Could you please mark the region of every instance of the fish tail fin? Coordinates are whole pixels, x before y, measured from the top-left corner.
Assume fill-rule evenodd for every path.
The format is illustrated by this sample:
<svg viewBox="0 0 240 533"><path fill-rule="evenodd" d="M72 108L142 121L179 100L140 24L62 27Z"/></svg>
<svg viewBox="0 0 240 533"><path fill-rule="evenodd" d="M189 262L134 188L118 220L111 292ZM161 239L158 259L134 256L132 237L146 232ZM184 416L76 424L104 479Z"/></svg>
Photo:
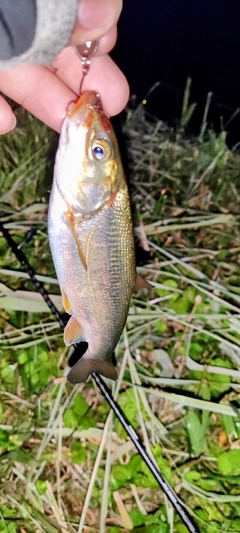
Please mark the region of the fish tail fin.
<svg viewBox="0 0 240 533"><path fill-rule="evenodd" d="M86 381L89 376L90 375L95 372L115 381L117 379L118 375L116 367L113 365L112 361L103 361L99 359L90 358L83 356L72 368L69 373L67 377L68 381L73 384L81 383Z"/></svg>

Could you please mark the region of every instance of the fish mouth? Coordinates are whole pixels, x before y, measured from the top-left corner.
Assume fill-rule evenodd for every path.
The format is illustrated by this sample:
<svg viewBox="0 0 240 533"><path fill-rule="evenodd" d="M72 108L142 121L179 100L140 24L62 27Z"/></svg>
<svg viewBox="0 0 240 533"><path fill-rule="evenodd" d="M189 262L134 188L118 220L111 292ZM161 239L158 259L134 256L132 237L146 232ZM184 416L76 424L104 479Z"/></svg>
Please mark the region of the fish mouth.
<svg viewBox="0 0 240 533"><path fill-rule="evenodd" d="M90 127L93 117L93 111L102 112L102 107L99 94L93 91L85 91L79 97L76 102L72 102L69 106L67 111L67 115L69 119L76 119L80 122L86 127Z"/></svg>

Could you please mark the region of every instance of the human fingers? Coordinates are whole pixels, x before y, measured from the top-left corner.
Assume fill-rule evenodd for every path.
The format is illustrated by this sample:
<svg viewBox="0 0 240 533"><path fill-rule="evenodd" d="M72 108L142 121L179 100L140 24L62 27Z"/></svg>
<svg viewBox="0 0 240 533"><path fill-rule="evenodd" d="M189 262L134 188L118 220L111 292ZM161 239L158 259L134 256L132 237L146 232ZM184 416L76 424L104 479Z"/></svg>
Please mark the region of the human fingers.
<svg viewBox="0 0 240 533"><path fill-rule="evenodd" d="M54 129L59 130L59 123L64 119L64 111L62 105L62 101L66 102L74 98L76 94L57 78L57 76L46 67L37 65L21 65L13 68L0 71L0 91L7 95L16 102L24 107L38 118Z"/></svg>
<svg viewBox="0 0 240 533"><path fill-rule="evenodd" d="M91 67L88 74L83 81L83 90L94 90L100 94L101 99L104 110L110 116L117 114L125 107L129 97L129 88L126 78L116 65L108 55L103 55L99 57L93 57L91 63ZM82 79L82 64L72 48L66 48L61 56L61 61L53 63L57 70L57 76L77 94L79 93L80 84Z"/></svg>
<svg viewBox="0 0 240 533"><path fill-rule="evenodd" d="M76 51L75 47L66 47L59 55L53 63L52 68L58 77L78 95L82 76L82 63ZM124 75L118 72L115 67L112 66L112 61L105 59L99 63L99 69L96 69L96 64L99 60L98 57L96 63L96 57L101 55L106 57L107 53L112 49L116 41L117 33L117 29L115 25L99 42L98 50L95 55L91 60L91 66L89 72L84 81L84 88L87 88L86 82L90 75L97 78L100 69L109 66L111 71L114 67L114 74L116 74L116 82L118 82L119 77ZM100 92L99 88L98 92Z"/></svg>
<svg viewBox="0 0 240 533"><path fill-rule="evenodd" d="M129 98L129 87L126 78L117 66L108 55L97 58L93 58L91 68L83 83L83 90L92 90L99 93L102 103L104 111L110 116L116 115L122 111L126 105Z"/></svg>
<svg viewBox="0 0 240 533"><path fill-rule="evenodd" d="M100 38L98 49L95 56L91 61L91 67L88 74L84 80L83 89L95 90L100 94L105 111L110 115L114 115L121 111L126 105L129 95L129 88L126 79L124 75L106 54L112 49L115 44L117 36L117 28L115 24L104 37ZM80 60L73 47L66 47L56 59L53 64L54 70L58 77L78 95L82 77L82 65ZM100 55L104 56L101 59L96 57Z"/></svg>
<svg viewBox="0 0 240 533"><path fill-rule="evenodd" d="M63 83L59 83L57 79L49 75L48 68L31 65L23 65L11 70L0 70L0 90L22 105L51 127L59 131L69 101L75 98L79 91L80 81L82 75L80 62L72 49L68 47L59 56L53 66L57 71L57 76ZM75 30L76 42L79 42L79 32L86 37L98 37L107 32L100 40L97 54L105 54L114 46L116 39L116 27L115 23L118 19L122 4L121 0L81 0L80 9L78 16L78 26L79 30ZM124 76L108 57L100 61L99 68L94 64L94 75L88 75L89 81L84 83L84 89L94 89L101 94L103 106L107 114L114 115L121 111L127 102L129 92L127 83ZM16 120L9 105L2 99L0 99L0 115L2 119L0 127L0 134L5 133L14 127ZM92 34L82 32L82 28L88 31L92 26L97 25L98 33ZM101 69L110 68L107 77L102 75ZM95 75L100 77L96 87ZM46 94L39 94L43 87ZM51 91L55 93L53 98Z"/></svg>
<svg viewBox="0 0 240 533"><path fill-rule="evenodd" d="M63 120L66 114L66 110L70 101L75 100L78 92L77 88L71 88L73 85L73 79L70 75L70 88L53 72L45 66L29 65L22 65L8 70L0 71L0 90L29 111L56 131L60 131ZM125 78L121 72L109 57L105 55L98 58L93 59L90 71L85 81L84 89L91 89L96 90L100 94L105 112L110 115L116 114L122 110L125 105L128 98L128 86ZM81 65L79 59L76 67L81 70ZM79 84L80 82L80 77L74 73Z"/></svg>
<svg viewBox="0 0 240 533"><path fill-rule="evenodd" d="M80 0L75 27L71 38L70 43L74 45L82 43L88 40L93 40L98 39L107 34L117 22L122 8L122 0Z"/></svg>
<svg viewBox="0 0 240 533"><path fill-rule="evenodd" d="M61 71L66 69L71 62L74 66L75 69L77 64L81 68L81 62L78 53L77 46L66 46L62 51L57 57L49 68L53 67L53 69L58 75ZM98 45L94 57L101 55L105 55L109 53L115 45L117 37L117 28L115 24L109 32L98 41Z"/></svg>
<svg viewBox="0 0 240 533"><path fill-rule="evenodd" d="M0 135L4 134L12 130L16 125L16 118L10 106L2 96L0 96Z"/></svg>

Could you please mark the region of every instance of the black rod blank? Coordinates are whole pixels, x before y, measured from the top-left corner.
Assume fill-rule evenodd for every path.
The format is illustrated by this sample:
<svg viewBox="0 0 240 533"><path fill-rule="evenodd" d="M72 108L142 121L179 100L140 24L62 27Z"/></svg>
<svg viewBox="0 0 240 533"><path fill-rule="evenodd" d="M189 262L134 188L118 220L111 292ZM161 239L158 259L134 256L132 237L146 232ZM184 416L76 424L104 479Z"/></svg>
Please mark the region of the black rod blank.
<svg viewBox="0 0 240 533"><path fill-rule="evenodd" d="M125 430L134 444L142 458L155 478L161 488L180 517L183 523L188 529L190 533L200 533L198 528L194 523L189 513L181 502L174 490L169 484L147 452L141 440L121 409L117 402L113 398L109 389L99 374L93 372L92 376L107 401ZM41 295L62 328L65 328L65 323L61 315L49 296L49 295L42 282L37 279L35 271L31 266L23 252L12 238L8 231L0 221L0 230L5 238L16 257L28 274L35 287Z"/></svg>

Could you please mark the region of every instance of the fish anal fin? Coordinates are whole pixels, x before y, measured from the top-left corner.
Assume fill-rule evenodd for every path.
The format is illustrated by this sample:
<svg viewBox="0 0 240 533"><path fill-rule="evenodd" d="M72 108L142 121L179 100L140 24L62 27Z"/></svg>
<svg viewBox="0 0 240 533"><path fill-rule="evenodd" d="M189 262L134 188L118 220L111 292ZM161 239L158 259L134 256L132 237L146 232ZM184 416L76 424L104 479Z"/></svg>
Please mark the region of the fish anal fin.
<svg viewBox="0 0 240 533"><path fill-rule="evenodd" d="M106 377L115 381L118 377L118 373L116 368L111 361L103 361L99 359L89 358L83 356L74 366L70 371L67 377L68 381L73 384L85 382L90 375L95 372L100 374L105 377Z"/></svg>
<svg viewBox="0 0 240 533"><path fill-rule="evenodd" d="M88 267L87 268L87 263L86 258L81 247L81 245L79 241L75 226L75 218L73 213L70 208L66 213L65 211L65 216L66 216L73 236L76 243L77 248L79 257L82 264L85 270L87 271Z"/></svg>
<svg viewBox="0 0 240 533"><path fill-rule="evenodd" d="M80 342L82 340L84 340L83 331L81 326L74 316L72 316L69 320L64 330L64 341L67 346L69 346L72 344Z"/></svg>
<svg viewBox="0 0 240 533"><path fill-rule="evenodd" d="M69 300L64 290L61 290L62 294L62 301L65 312L69 314L71 313L71 305Z"/></svg>
<svg viewBox="0 0 240 533"><path fill-rule="evenodd" d="M139 291L137 290L144 289L148 289L153 288L153 285L150 283L145 279L138 274L137 274L135 282L134 290Z"/></svg>

